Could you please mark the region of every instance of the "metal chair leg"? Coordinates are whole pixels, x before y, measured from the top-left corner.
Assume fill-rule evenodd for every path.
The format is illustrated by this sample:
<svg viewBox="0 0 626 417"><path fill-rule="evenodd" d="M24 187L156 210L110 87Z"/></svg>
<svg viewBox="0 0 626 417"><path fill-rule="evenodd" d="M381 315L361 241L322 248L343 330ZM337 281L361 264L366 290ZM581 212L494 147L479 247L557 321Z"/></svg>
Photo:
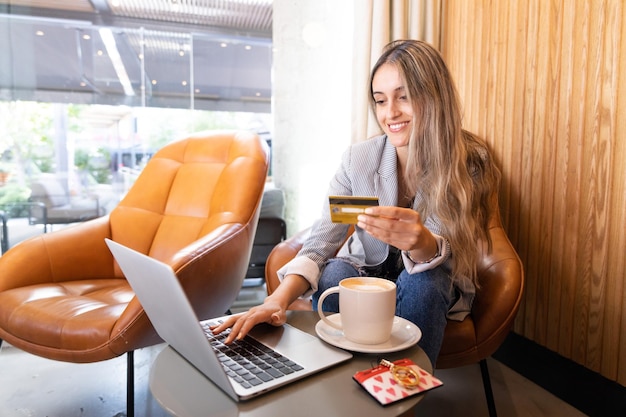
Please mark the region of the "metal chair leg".
<svg viewBox="0 0 626 417"><path fill-rule="evenodd" d="M481 373L483 381L484 389L488 408L489 416L492 417L497 417L497 414L491 384L486 358L480 361L480 365Z"/></svg>
<svg viewBox="0 0 626 417"><path fill-rule="evenodd" d="M127 417L134 417L134 351L128 351L127 354L127 413Z"/></svg>
<svg viewBox="0 0 626 417"><path fill-rule="evenodd" d="M9 246L8 234L7 217L5 213L1 211L0 210L1 229L2 227L0 234L0 254L3 254L8 250Z"/></svg>

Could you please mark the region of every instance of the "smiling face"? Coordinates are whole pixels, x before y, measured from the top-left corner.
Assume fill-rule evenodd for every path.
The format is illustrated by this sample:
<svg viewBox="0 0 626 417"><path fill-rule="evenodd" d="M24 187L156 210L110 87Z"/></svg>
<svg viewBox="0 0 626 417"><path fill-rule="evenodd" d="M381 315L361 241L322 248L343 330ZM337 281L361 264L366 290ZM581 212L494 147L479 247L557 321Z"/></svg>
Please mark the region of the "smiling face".
<svg viewBox="0 0 626 417"><path fill-rule="evenodd" d="M372 79L372 93L375 106L376 116L379 124L388 137L391 143L397 148L406 147L409 143L410 138L413 125L413 108L409 99L407 89L398 69L396 65L389 63L385 63L378 68Z"/></svg>

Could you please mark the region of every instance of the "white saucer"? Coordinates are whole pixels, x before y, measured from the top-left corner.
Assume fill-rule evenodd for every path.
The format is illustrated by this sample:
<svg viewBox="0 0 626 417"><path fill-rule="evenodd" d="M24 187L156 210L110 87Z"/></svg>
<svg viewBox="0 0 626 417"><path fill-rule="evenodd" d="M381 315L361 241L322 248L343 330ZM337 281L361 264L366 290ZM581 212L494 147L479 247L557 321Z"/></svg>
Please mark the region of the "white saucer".
<svg viewBox="0 0 626 417"><path fill-rule="evenodd" d="M391 337L388 341L380 344L366 345L353 342L346 339L342 331L334 328L330 326L321 320L317 323L315 329L317 334L321 339L330 344L340 348L355 352L366 353L383 353L399 351L405 349L414 345L421 339L422 333L418 326L403 318L396 316L394 320ZM328 319L334 322L340 322L340 313L328 316Z"/></svg>

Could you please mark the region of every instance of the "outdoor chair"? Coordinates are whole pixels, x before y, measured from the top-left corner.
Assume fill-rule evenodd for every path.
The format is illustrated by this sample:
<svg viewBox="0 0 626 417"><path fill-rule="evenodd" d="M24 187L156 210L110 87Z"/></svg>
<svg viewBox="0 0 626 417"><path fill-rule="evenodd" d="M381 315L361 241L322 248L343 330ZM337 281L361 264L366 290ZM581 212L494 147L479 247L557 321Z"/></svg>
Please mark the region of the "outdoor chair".
<svg viewBox="0 0 626 417"><path fill-rule="evenodd" d="M31 189L30 204L27 205L28 211L29 225L43 224L45 233L48 229L48 225L77 223L93 219L102 216L106 214L104 208L101 204L97 195L73 196L64 188L60 180L52 175L44 174L31 183L30 187Z"/></svg>

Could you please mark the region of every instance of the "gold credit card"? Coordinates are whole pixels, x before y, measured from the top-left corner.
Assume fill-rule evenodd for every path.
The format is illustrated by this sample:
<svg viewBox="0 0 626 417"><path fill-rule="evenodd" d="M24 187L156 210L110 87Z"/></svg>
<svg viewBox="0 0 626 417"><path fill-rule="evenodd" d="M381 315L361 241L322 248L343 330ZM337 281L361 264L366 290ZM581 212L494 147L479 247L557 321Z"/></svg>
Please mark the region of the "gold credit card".
<svg viewBox="0 0 626 417"><path fill-rule="evenodd" d="M356 224L358 215L364 213L364 210L368 207L379 205L378 197L343 196L329 196L331 222L349 224Z"/></svg>

